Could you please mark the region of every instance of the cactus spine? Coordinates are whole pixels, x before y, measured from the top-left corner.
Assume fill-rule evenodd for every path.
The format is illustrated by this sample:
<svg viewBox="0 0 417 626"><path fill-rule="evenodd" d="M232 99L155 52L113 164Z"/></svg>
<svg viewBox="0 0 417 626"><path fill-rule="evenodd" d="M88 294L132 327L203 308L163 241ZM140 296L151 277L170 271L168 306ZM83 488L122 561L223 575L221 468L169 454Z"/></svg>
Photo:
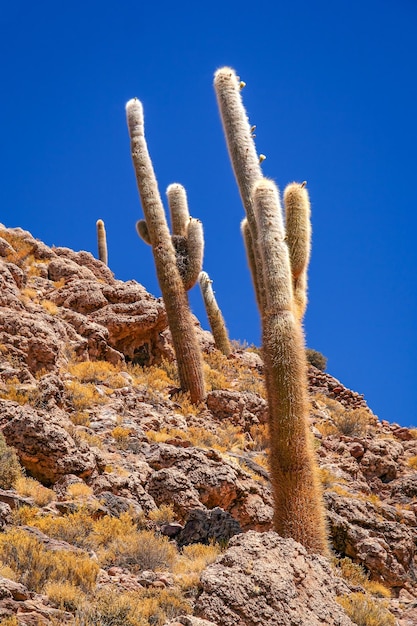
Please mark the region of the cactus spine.
<svg viewBox="0 0 417 626"><path fill-rule="evenodd" d="M103 262L104 264L108 265L108 259L107 244L105 226L103 220L99 219L96 223L97 234L98 248L98 252L99 260Z"/></svg>
<svg viewBox="0 0 417 626"><path fill-rule="evenodd" d="M226 327L223 316L219 307L212 288L212 282L206 272L201 272L199 276L199 283L207 315L215 343L216 348L226 356L231 355L231 347Z"/></svg>
<svg viewBox="0 0 417 626"><path fill-rule="evenodd" d="M214 82L225 134L235 174L246 213L246 217L241 226L261 317L266 384L268 400L271 456L270 460L272 484L274 496L274 528L283 537L291 537L301 543L311 552L328 553L322 496L313 452L310 445L307 422L308 414L307 375L303 334L301 325L302 305L298 306L294 298L292 262L296 276L306 275L309 252L305 243L300 243L297 229L292 223L290 202L287 206L292 251L287 248L277 187L262 177L251 130L241 98L239 79L231 68L223 68L216 73ZM236 144L241 141L240 149Z"/></svg>
<svg viewBox="0 0 417 626"><path fill-rule="evenodd" d="M127 120L131 144L132 158L140 197L145 217L147 234L152 246L157 275L165 305L174 348L176 355L181 387L190 393L191 402L197 403L203 400L205 396L202 359L185 290L177 266L175 251L171 239L162 202L144 134L143 106L136 98L129 101L126 106Z"/></svg>

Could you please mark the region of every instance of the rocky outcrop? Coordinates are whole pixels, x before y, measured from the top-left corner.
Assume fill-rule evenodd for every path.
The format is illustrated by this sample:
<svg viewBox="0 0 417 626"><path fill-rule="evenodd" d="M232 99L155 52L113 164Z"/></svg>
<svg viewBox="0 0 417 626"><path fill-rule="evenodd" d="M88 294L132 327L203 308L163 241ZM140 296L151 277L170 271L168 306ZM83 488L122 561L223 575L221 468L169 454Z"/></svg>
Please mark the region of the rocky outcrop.
<svg viewBox="0 0 417 626"><path fill-rule="evenodd" d="M349 589L343 581L335 577L326 559L309 555L301 545L289 539L283 539L273 532L262 533L249 532L231 539L228 550L203 572L201 579L202 592L196 603L195 615L223 626L292 626L296 624L300 626L353 626L351 621L336 602L335 597L350 593Z"/></svg>
<svg viewBox="0 0 417 626"><path fill-rule="evenodd" d="M8 444L14 446L25 472L52 488L55 500L44 506L35 504L35 498L19 495L15 489L0 490L0 526L4 531L18 519L20 508L39 507L39 515L63 516L76 512L80 504L71 494L87 492L81 504L97 518L132 515L134 520L165 535L181 549L196 542L230 541L230 548L202 576L202 592L196 604L196 614L174 618L169 626L283 625L351 624L334 599L350 590L335 578L325 560L305 555L300 545L272 534L272 503L267 460L267 405L262 396L262 359L256 351L238 349L226 360L217 358L211 335L194 323L216 389L208 392L205 404L190 408L175 386L175 364L163 303L134 281L117 281L108 267L88 253L47 247L22 229L0 229L0 427ZM312 397L310 423L321 471L328 514L329 539L336 556L352 558L372 580L381 582L392 591L391 605L401 626L409 626L415 612L417 560L415 550L417 542L417 432L376 419L362 396L344 387L340 381L311 366L308 373ZM31 593L26 599L0 580L5 595L0 601L0 618L17 613L22 624L50 623L54 611L41 596ZM124 566L101 570L97 586L133 590L176 586L172 572L131 572ZM78 361L98 361L118 384L93 376L87 382L77 373ZM335 419L340 412L364 420L357 432L344 433ZM130 367L129 361L139 365L159 364L159 368ZM63 623L72 616L61 613L57 619ZM75 401L77 384L81 394L81 405ZM216 388L224 380L226 389Z"/></svg>
<svg viewBox="0 0 417 626"><path fill-rule="evenodd" d="M171 445L164 444L152 447L147 457L147 462L155 471L150 478L147 488L157 504L171 502L180 518L184 518L189 509L203 507L211 508L220 507L228 511L240 524L243 529L265 530L270 528L272 517L272 497L269 489L253 479L236 464L229 462L214 450L206 450L195 448L179 448Z"/></svg>
<svg viewBox="0 0 417 626"><path fill-rule="evenodd" d="M109 360L114 363L125 358L147 365L171 351L163 334L167 329L166 313L161 299L154 298L140 285L134 281L124 282L116 280L109 268L85 251L77 253L65 248L49 248L21 229L0 229L0 304L3 308L0 323L0 341L9 366L0 369L22 380L42 370L53 371L71 352L82 358Z"/></svg>
<svg viewBox="0 0 417 626"><path fill-rule="evenodd" d="M1 422L6 417L7 421L3 428L3 434L8 445L15 447L22 464L31 475L45 484L53 484L62 476L69 474L75 474L84 478L90 477L96 468L96 459L87 444L81 440L75 441L63 426L66 420L61 417L57 413L53 414L40 410L36 410L26 406L23 408L17 404L9 402L0 402L0 418Z"/></svg>

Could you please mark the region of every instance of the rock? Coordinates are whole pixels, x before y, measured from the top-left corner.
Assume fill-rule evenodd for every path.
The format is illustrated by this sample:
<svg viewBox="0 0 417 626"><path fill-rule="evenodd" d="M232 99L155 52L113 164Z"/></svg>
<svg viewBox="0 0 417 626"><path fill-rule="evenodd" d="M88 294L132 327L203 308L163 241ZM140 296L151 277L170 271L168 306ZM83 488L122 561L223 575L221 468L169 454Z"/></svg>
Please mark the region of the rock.
<svg viewBox="0 0 417 626"><path fill-rule="evenodd" d="M190 615L184 616L179 616L175 618L175 620L166 623L164 626L221 626L219 621L219 625L215 624L214 622L203 619Z"/></svg>
<svg viewBox="0 0 417 626"><path fill-rule="evenodd" d="M267 404L265 400L256 394L249 392L240 392L225 390L216 390L208 393L206 400L207 407L212 413L215 418L223 420L228 419L233 423L241 425L247 431L252 424L262 423L266 423L268 417Z"/></svg>
<svg viewBox="0 0 417 626"><path fill-rule="evenodd" d="M19 583L4 577L0 575L0 600L3 600L5 598L11 598L14 600L19 601L26 600L33 596L25 586Z"/></svg>
<svg viewBox="0 0 417 626"><path fill-rule="evenodd" d="M261 533L251 531L232 537L227 551L203 571L201 578L202 593L197 600L194 613L198 617L213 621L224 626L324 626L352 626L352 622L337 603L334 597L350 592L345 583L335 577L327 560L317 555L309 555L301 545L290 539L283 539L273 532Z"/></svg>
<svg viewBox="0 0 417 626"><path fill-rule="evenodd" d="M180 448L163 444L151 447L147 461L156 472L151 476L147 487L157 504L172 503L175 511L181 518L185 517L187 511L192 508L212 508L219 507L228 511L240 524L243 529L265 530L271 528L272 514L272 497L269 488L254 480L236 464L224 460L216 451L193 448Z"/></svg>
<svg viewBox="0 0 417 626"><path fill-rule="evenodd" d="M240 525L230 514L219 507L210 510L202 509L194 509L190 511L186 520L185 526L177 536L176 540L179 547L195 543L200 543L207 544L212 540L224 544L233 536L242 532Z"/></svg>
<svg viewBox="0 0 417 626"><path fill-rule="evenodd" d="M402 587L410 578L414 561L414 546L417 538L415 530L402 523L385 520L382 516L385 512L384 505L377 506L369 502L356 499L352 496L342 496L327 490L325 497L328 507L329 530L334 548L338 553L364 565L366 569L372 572L372 576L390 587ZM390 516L390 510L386 514Z"/></svg>
<svg viewBox="0 0 417 626"><path fill-rule="evenodd" d="M10 505L5 502L2 502L0 498L0 530L4 528L4 526L12 522L12 513Z"/></svg>
<svg viewBox="0 0 417 626"><path fill-rule="evenodd" d="M27 405L21 406L15 403L7 402L0 406L0 419L4 410L10 419L3 429L3 433L8 445L15 447L21 463L31 475L47 485L52 484L62 476L66 474L74 474L84 478L91 475L96 468L95 457L90 451L88 445L82 441L75 441L63 427L56 415L40 410L36 410Z"/></svg>
<svg viewBox="0 0 417 626"><path fill-rule="evenodd" d="M391 482L397 475L397 460L403 451L402 445L398 442L386 439L374 439L368 443L366 451L361 460L361 470L367 478L371 478L375 477L379 478L384 482Z"/></svg>

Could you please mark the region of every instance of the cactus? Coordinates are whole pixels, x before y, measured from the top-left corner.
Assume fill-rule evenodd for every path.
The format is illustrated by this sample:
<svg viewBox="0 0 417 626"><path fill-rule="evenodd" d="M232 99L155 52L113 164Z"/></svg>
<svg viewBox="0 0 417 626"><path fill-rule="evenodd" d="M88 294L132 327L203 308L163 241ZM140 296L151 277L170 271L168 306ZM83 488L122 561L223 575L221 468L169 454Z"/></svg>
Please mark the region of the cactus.
<svg viewBox="0 0 417 626"><path fill-rule="evenodd" d="M286 218L286 233L289 252L292 275L295 310L298 318L302 321L307 304L307 269L310 257L311 245L311 228L309 195L304 183L300 184L295 182L288 185L284 191L284 202Z"/></svg>
<svg viewBox="0 0 417 626"><path fill-rule="evenodd" d="M103 220L99 219L96 223L97 234L98 246L98 254L99 260L103 262L104 264L108 265L108 259L107 244L105 226Z"/></svg>
<svg viewBox="0 0 417 626"><path fill-rule="evenodd" d="M177 183L169 185L167 190L167 194L171 217L172 231L171 239L175 250L177 266L186 291L190 290L196 283L202 268L204 248L204 244L203 229L200 220L190 217L187 203L186 192L183 186ZM139 220L136 225L137 233L147 244L151 245L147 224L145 220Z"/></svg>
<svg viewBox="0 0 417 626"><path fill-rule="evenodd" d="M216 348L226 356L231 355L231 348L229 339L223 316L216 300L212 286L212 282L206 272L201 272L199 276L199 283L207 315L215 343Z"/></svg>
<svg viewBox="0 0 417 626"><path fill-rule="evenodd" d="M144 134L143 108L139 100L135 98L129 101L126 106L127 120L131 144L132 157L138 188L146 223L146 235L151 243L154 257L157 275L164 301L176 356L181 388L185 391L189 391L192 404L202 402L205 396L202 359L188 302L187 295L177 265L176 255L169 231L162 202Z"/></svg>
<svg viewBox="0 0 417 626"><path fill-rule="evenodd" d="M298 205L292 195L292 188L287 194L287 217L289 233L285 234L277 189L273 183L263 178L253 139L252 129L242 102L239 79L231 68L224 68L216 71L214 83L229 152L246 214L242 227L247 255L255 288L256 297L261 316L265 379L267 389L271 454L270 463L274 502L274 527L279 534L300 541L309 551L327 554L328 549L323 501L313 452L311 448L307 423L308 415L307 370L301 319L304 310L300 293L300 304L295 299L294 282L303 276L304 291L305 297L306 275L309 252L309 236L299 237L299 231L307 233L308 227L304 220L304 229L297 226L297 219L309 220L308 211L302 219L293 208ZM285 240L290 239L290 251Z"/></svg>

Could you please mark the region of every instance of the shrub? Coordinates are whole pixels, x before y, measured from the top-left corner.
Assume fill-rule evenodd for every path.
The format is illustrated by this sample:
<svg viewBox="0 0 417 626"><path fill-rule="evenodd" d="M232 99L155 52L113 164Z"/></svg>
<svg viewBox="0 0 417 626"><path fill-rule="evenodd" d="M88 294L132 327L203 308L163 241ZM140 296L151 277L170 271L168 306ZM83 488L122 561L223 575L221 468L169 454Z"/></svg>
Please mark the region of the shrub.
<svg viewBox="0 0 417 626"><path fill-rule="evenodd" d="M85 500L89 498L89 497L93 495L93 489L84 483L82 482L80 483L74 483L68 486L66 493L68 498L72 500Z"/></svg>
<svg viewBox="0 0 417 626"><path fill-rule="evenodd" d="M67 397L74 410L79 412L89 408L92 406L106 403L107 401L106 397L100 394L95 385L91 383L84 384L75 380L66 382L66 391Z"/></svg>
<svg viewBox="0 0 417 626"><path fill-rule="evenodd" d="M355 592L347 596L336 598L339 603L353 622L359 626L395 626L395 619L393 615L382 601L373 600L369 595Z"/></svg>
<svg viewBox="0 0 417 626"><path fill-rule="evenodd" d="M315 400L325 405L331 416L333 424L325 423L317 426L321 433L325 436L331 434L340 433L349 436L356 436L360 437L365 435L371 422L371 416L366 408L347 409L338 401L320 394L316 394Z"/></svg>
<svg viewBox="0 0 417 626"><path fill-rule="evenodd" d="M54 582L47 583L44 589L44 593L46 594L53 605L62 610L75 612L79 606L83 603L85 597L78 587L73 584L66 581L61 581L60 583Z"/></svg>
<svg viewBox="0 0 417 626"><path fill-rule="evenodd" d="M307 348L306 351L307 362L322 371L325 371L327 366L327 358L320 352L313 349Z"/></svg>
<svg viewBox="0 0 417 626"><path fill-rule="evenodd" d="M112 436L115 440L117 447L123 450L128 447L129 438L132 431L128 428L118 425L111 432Z"/></svg>
<svg viewBox="0 0 417 626"><path fill-rule="evenodd" d="M168 505L164 504L158 508L150 512L148 516L150 520L156 523L161 525L163 524L167 524L172 522L176 519L176 515L173 509L172 503Z"/></svg>
<svg viewBox="0 0 417 626"><path fill-rule="evenodd" d="M0 398L6 400L16 402L21 405L23 405L36 400L37 395L35 387L26 385L21 383L15 376L9 380L4 388L0 390Z"/></svg>
<svg viewBox="0 0 417 626"><path fill-rule="evenodd" d="M120 368L106 361L84 361L71 364L68 365L67 369L76 379L83 383L103 384L112 388L120 388L126 386L126 380L120 373Z"/></svg>
<svg viewBox="0 0 417 626"><path fill-rule="evenodd" d="M50 582L58 582L67 581L86 590L93 588L99 569L99 565L93 561L85 554L66 551L55 551L47 550L39 539L20 529L13 529L0 535L0 560L9 565L14 572L19 576L19 580L31 590L42 593L45 583Z"/></svg>
<svg viewBox="0 0 417 626"><path fill-rule="evenodd" d="M348 557L345 557L340 559L336 559L334 563L338 570L338 574L351 584L355 586L363 586L368 580L368 575L363 567L359 564L355 563Z"/></svg>
<svg viewBox="0 0 417 626"><path fill-rule="evenodd" d="M407 465L412 469L417 470L417 456L411 456L407 461Z"/></svg>
<svg viewBox="0 0 417 626"><path fill-rule="evenodd" d="M173 570L177 581L180 585L182 589L187 590L197 586L200 578L201 572L210 564L214 562L221 552L221 546L217 543L212 543L207 545L196 543L184 547L179 558L176 563Z"/></svg>
<svg viewBox="0 0 417 626"><path fill-rule="evenodd" d="M121 592L116 589L103 589L96 594L93 603L78 610L76 614L74 626L147 626L152 624L159 626L181 614L191 613L191 607L189 603L178 591L166 589L154 589L150 588L134 592Z"/></svg>
<svg viewBox="0 0 417 626"><path fill-rule="evenodd" d="M42 299L40 303L43 308L51 315L53 315L53 316L57 314L59 310L58 306L53 302L49 300L46 299Z"/></svg>
<svg viewBox="0 0 417 626"><path fill-rule="evenodd" d="M48 515L33 520L31 524L38 528L44 533L53 538L62 540L73 545L84 548L90 547L89 540L89 536L93 529L94 521L88 511L82 508L74 513L59 517Z"/></svg>
<svg viewBox="0 0 417 626"><path fill-rule="evenodd" d="M5 489L9 489L14 486L16 480L22 476L22 469L19 463L17 455L13 448L7 446L3 435L0 430L0 488Z"/></svg>
<svg viewBox="0 0 417 626"><path fill-rule="evenodd" d="M8 616L10 617L3 618L1 622L1 626L19 626L19 623L16 616Z"/></svg>
<svg viewBox="0 0 417 626"><path fill-rule="evenodd" d="M20 476L15 483L15 489L20 495L33 498L36 505L43 506L53 501L56 497L55 492L52 490L45 487L35 479L23 476Z"/></svg>
<svg viewBox="0 0 417 626"><path fill-rule="evenodd" d="M108 548L106 555L106 562L114 565L131 567L134 571L150 570L155 571L169 569L172 565L177 555L175 547L166 537L156 535L151 531L144 530L130 535L117 537Z"/></svg>
<svg viewBox="0 0 417 626"><path fill-rule="evenodd" d="M332 417L339 432L347 436L356 436L360 437L365 435L370 422L368 412L364 409L358 408L360 409L346 410L341 411L338 415Z"/></svg>

